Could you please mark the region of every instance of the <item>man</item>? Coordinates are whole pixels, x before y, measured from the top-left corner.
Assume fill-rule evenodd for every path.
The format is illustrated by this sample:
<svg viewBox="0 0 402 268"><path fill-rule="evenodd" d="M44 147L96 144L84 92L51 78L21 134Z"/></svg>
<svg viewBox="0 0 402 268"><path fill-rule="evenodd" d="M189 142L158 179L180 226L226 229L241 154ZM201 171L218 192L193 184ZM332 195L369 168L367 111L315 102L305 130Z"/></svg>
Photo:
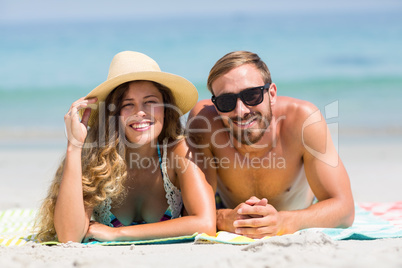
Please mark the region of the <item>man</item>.
<svg viewBox="0 0 402 268"><path fill-rule="evenodd" d="M187 121L192 145L199 151L195 155L196 160L204 169L209 182L214 189L225 208L217 210L217 228L254 238L291 233L301 229L313 227L349 227L354 221L354 204L348 175L332 142L326 122L317 108L309 102L288 97L278 97L276 84L272 83L269 70L263 61L254 53L243 51L236 51L223 56L211 69L208 79L208 87L213 95L212 99L200 101L191 112Z"/></svg>

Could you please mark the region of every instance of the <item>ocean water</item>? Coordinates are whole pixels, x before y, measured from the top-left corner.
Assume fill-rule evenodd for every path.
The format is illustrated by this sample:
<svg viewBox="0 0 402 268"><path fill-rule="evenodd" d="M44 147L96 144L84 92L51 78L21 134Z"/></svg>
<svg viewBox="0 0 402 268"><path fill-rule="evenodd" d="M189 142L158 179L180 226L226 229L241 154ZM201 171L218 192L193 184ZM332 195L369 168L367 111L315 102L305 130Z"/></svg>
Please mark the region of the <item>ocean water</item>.
<svg viewBox="0 0 402 268"><path fill-rule="evenodd" d="M336 103L336 115L328 118L329 122L337 122L342 133L356 134L379 133L399 136L402 132L402 17L399 11L384 11L376 13L348 12L342 13L334 12L303 14L272 14L266 15L240 14L233 16L218 16L139 19L105 21L66 21L0 24L0 130L13 128L28 132L34 129L64 129L63 117L72 102L88 93L106 79L110 61L115 54L124 50L132 50L142 52L150 56L158 62L162 70L180 75L192 81L199 90L200 99L211 98L205 86L210 67L223 55L233 50L248 50L258 53L270 69L273 81L277 84L278 94L304 99L312 102L324 112L326 106Z"/></svg>

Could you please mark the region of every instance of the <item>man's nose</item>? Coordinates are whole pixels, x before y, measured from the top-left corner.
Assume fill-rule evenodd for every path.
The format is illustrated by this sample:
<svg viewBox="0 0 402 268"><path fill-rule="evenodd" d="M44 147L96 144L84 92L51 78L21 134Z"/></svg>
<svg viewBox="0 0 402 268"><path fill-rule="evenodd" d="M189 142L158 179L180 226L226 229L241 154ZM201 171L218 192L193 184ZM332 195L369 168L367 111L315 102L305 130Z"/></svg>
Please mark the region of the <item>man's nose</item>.
<svg viewBox="0 0 402 268"><path fill-rule="evenodd" d="M234 111L235 111L237 117L242 118L247 114L250 113L250 109L246 106L240 98L237 99L236 107Z"/></svg>

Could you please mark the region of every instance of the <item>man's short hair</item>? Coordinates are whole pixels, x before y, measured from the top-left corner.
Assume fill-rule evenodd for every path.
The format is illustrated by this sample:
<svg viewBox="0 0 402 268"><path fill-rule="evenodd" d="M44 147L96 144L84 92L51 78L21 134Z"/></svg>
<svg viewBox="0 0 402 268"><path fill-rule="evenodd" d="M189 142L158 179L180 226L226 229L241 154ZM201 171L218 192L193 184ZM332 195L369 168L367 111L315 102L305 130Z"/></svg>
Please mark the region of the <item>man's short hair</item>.
<svg viewBox="0 0 402 268"><path fill-rule="evenodd" d="M212 88L212 83L221 76L225 74L235 68L245 64L252 64L260 71L265 84L268 83L272 83L270 72L267 66L261 59L257 54L251 52L245 51L235 51L227 54L218 60L212 68L210 72L208 77L207 86L210 92L214 95Z"/></svg>

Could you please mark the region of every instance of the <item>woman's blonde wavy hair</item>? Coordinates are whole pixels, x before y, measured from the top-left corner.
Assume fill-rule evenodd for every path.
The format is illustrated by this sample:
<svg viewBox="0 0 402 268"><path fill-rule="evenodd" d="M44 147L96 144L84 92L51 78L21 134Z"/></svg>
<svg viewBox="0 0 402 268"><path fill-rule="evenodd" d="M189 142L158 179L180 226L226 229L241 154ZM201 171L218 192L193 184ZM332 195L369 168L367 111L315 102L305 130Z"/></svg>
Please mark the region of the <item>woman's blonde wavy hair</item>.
<svg viewBox="0 0 402 268"><path fill-rule="evenodd" d="M82 181L84 205L93 209L107 198L111 198L116 204L123 199L125 195L124 183L127 176L127 169L125 157L125 148L124 143L125 137L120 137L119 133L123 133L119 118L122 100L132 81L120 85L111 92L106 99L103 107L105 107L104 112L99 112L100 116L89 130L82 151ZM59 191L60 184L62 179L65 159L65 156L58 168L48 191L48 193L41 206L35 222L36 238L40 241L57 241L57 236L54 224L54 211ZM162 95L165 106L164 115L164 124L161 132L157 139L160 144L166 138L170 141L175 141L182 137L183 133L183 129L180 119L181 114L175 109L170 108L175 106L175 101L170 89L156 82L150 81L158 88Z"/></svg>

